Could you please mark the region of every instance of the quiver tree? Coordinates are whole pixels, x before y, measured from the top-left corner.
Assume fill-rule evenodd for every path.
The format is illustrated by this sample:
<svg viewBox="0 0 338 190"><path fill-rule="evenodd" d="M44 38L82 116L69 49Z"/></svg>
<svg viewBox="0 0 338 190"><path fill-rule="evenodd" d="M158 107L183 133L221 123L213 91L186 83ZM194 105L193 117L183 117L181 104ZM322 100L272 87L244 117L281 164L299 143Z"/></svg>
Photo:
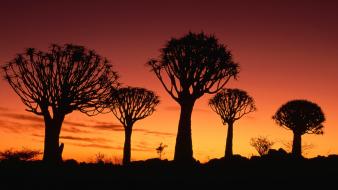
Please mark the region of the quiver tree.
<svg viewBox="0 0 338 190"><path fill-rule="evenodd" d="M3 67L5 74L5 78L10 85L26 106L28 111L40 116L43 116L45 124L45 136L43 160L47 163L54 164L60 161L63 147L63 144L59 145L59 137L63 121L66 115L76 110L91 115L99 113L101 106L101 102L107 98L110 93L112 87L117 86L117 75L112 69L112 67L107 60L96 53L92 50L88 50L82 46L67 44L63 46L52 45L48 52L39 51L33 48L28 48L25 53L19 54L10 62Z"/></svg>
<svg viewBox="0 0 338 190"><path fill-rule="evenodd" d="M125 132L125 139L123 157L123 164L127 166L130 162L131 154L131 141L132 129L135 122L144 118L151 115L155 111L155 107L160 103L158 96L155 95L155 93L146 89L142 88L124 87L126 88L121 88L112 93L111 108L112 113L114 114L116 118L120 121L124 128Z"/></svg>
<svg viewBox="0 0 338 190"><path fill-rule="evenodd" d="M224 45L219 43L215 36L202 33L190 33L178 39L174 38L170 39L162 49L159 58L150 60L148 64L159 80L167 92L180 106L180 116L176 140L174 160L178 162L191 162L193 158L191 131L191 117L193 108L195 101L206 93L212 94L217 92L226 85L230 78L236 78L238 72L238 64L234 63L231 52Z"/></svg>
<svg viewBox="0 0 338 190"><path fill-rule="evenodd" d="M301 136L305 134L323 134L323 127L325 127L321 124L325 121L325 117L320 107L316 104L307 100L292 100L281 106L277 111L273 117L273 120L280 126L292 131L294 135L292 149L292 154L297 158L302 157L301 152L301 146L302 148L301 140Z"/></svg>
<svg viewBox="0 0 338 190"><path fill-rule="evenodd" d="M209 100L209 104L213 111L220 115L223 124L228 126L227 136L226 140L225 157L226 159L230 159L233 155L233 130L234 122L238 120L247 114L256 110L254 99L248 95L245 91L238 89L224 89L217 93L214 97Z"/></svg>

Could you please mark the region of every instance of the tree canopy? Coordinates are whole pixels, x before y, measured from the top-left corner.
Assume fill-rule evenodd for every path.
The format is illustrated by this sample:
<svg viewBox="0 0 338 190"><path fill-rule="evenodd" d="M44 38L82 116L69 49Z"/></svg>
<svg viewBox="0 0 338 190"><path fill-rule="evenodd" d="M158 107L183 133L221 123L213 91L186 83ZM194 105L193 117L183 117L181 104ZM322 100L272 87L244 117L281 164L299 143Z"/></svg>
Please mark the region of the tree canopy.
<svg viewBox="0 0 338 190"><path fill-rule="evenodd" d="M233 123L235 121L241 118L245 115L256 110L256 108L254 100L251 96L249 96L247 92L239 89L223 89L218 93L211 99L209 100L209 104L213 111L215 111L221 117L223 124Z"/></svg>
<svg viewBox="0 0 338 190"><path fill-rule="evenodd" d="M321 124L325 121L325 117L320 107L316 104L310 101L306 100L292 100L281 106L277 111L273 117L274 121L280 126L293 131L300 134L323 134L323 130L322 130L324 126Z"/></svg>
<svg viewBox="0 0 338 190"><path fill-rule="evenodd" d="M108 96L112 87L116 86L118 77L117 73L112 70L112 66L107 59L100 56L93 50L88 50L82 46L67 44L63 46L52 44L48 52L39 51L34 48L28 48L24 53L16 55L16 58L4 66L5 78L14 90L20 97L23 103L27 106L27 110L38 115L44 115L50 106L53 112L60 112L63 114L67 114L77 110L90 115L99 113L97 111L100 106L100 102Z"/></svg>
<svg viewBox="0 0 338 190"><path fill-rule="evenodd" d="M120 88L113 93L112 98L112 102L111 111L120 122L125 126L132 126L136 121L144 118L150 115L155 111L155 107L159 104L159 97L153 92L149 90L143 88L131 87L123 87L125 88Z"/></svg>
<svg viewBox="0 0 338 190"><path fill-rule="evenodd" d="M173 38L166 43L165 47L161 49L161 56L157 59L152 59L147 63L155 74L171 97L178 102L190 96L196 99L200 97L205 93L217 93L232 77L236 78L239 71L239 65L233 61L232 55L229 49L218 41L215 36L202 33L191 33L191 32L181 38Z"/></svg>

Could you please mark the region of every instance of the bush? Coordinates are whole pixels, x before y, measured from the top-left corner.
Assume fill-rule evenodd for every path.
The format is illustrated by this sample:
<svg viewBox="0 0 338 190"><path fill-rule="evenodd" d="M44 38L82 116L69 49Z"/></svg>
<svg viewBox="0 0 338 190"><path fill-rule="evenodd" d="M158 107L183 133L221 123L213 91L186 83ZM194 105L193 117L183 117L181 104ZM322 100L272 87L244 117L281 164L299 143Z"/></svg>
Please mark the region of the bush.
<svg viewBox="0 0 338 190"><path fill-rule="evenodd" d="M256 149L260 156L265 155L266 155L271 148L273 146L274 142L269 140L265 137L258 137L256 138L251 138L250 145L254 147Z"/></svg>
<svg viewBox="0 0 338 190"><path fill-rule="evenodd" d="M5 150L0 152L0 160L13 161L28 161L33 160L42 153L38 150L32 150L24 148L21 150L15 150L11 149Z"/></svg>

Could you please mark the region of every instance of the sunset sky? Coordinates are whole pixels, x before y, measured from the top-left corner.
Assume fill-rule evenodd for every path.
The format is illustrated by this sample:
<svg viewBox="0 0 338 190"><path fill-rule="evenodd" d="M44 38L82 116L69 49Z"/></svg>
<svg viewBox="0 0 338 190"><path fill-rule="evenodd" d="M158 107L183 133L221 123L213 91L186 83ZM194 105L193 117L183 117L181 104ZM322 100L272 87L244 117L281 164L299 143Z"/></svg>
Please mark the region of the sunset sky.
<svg viewBox="0 0 338 190"><path fill-rule="evenodd" d="M326 116L324 135L303 135L303 143L312 145L311 149L304 152L308 158L319 155L338 154L338 11L338 2L333 0L303 1L272 0L242 1L130 1L76 0L72 1L2 0L0 4L0 65L4 65L27 47L34 47L46 51L51 43L71 43L83 45L109 59L120 76L119 81L125 85L143 87L154 91L160 96L161 102L154 114L147 118L136 123L132 135L132 160L148 159L158 156L155 148L162 142L168 146L163 157L172 160L173 156L179 116L179 105L167 94L156 77L145 64L151 58L158 57L160 48L172 37L180 37L191 31L213 34L233 52L234 60L240 64L239 79L231 82L225 87L233 87L245 90L255 99L258 110L235 123L233 147L234 153L249 157L258 153L250 145L250 137L266 136L276 142L274 148L284 148L292 139L292 132L277 126L271 117L281 105L292 99L308 99L320 105ZM89 117L77 111L67 115L62 129L60 142L65 142L64 159L73 158L82 161L90 161L99 152L114 160L121 160L124 137L123 128L111 113L93 117ZM42 118L25 111L25 106L3 78L0 82L0 150L11 148L18 149L22 147L43 150L44 123ZM207 103L211 95L205 95L196 102L192 118L192 134L194 157L202 162L224 156L226 129L218 115L211 110Z"/></svg>

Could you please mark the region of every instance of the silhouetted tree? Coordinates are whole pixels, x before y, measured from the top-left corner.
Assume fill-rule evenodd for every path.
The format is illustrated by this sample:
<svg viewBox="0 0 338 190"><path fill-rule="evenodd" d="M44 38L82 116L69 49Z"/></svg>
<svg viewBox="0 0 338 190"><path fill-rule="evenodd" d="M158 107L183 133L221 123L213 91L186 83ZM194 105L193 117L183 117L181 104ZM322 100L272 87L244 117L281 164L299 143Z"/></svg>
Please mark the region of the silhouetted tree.
<svg viewBox="0 0 338 190"><path fill-rule="evenodd" d="M233 126L235 121L240 119L245 115L256 110L255 104L253 98L248 95L245 91L238 89L224 89L216 94L214 97L209 100L209 104L213 111L215 111L221 118L224 125L228 125L228 129L226 143L225 154L225 158L230 159L233 155L232 145L233 139Z"/></svg>
<svg viewBox="0 0 338 190"><path fill-rule="evenodd" d="M162 155L164 150L167 146L168 145L163 145L162 141L159 146L159 147L156 148L156 150L159 155L159 159L162 159Z"/></svg>
<svg viewBox="0 0 338 190"><path fill-rule="evenodd" d="M270 150L274 143L274 142L267 139L267 137L258 137L254 138L251 138L250 143L251 147L252 146L256 149L260 156L267 154L269 150Z"/></svg>
<svg viewBox="0 0 338 190"><path fill-rule="evenodd" d="M143 88L138 88L126 87L118 89L113 95L111 111L124 127L125 131L125 139L123 157L123 164L126 165L130 163L131 151L131 141L132 129L135 122L146 117L151 115L155 111L155 107L159 104L159 98L153 92Z"/></svg>
<svg viewBox="0 0 338 190"><path fill-rule="evenodd" d="M165 89L170 95L180 106L180 116L176 140L174 160L180 162L191 162L193 158L191 131L191 117L193 108L195 101L206 93L212 94L217 92L224 87L231 77L236 77L239 71L238 64L234 63L231 52L223 45L219 43L215 36L202 33L190 33L178 39L173 38L166 43L165 47L161 49L161 54L159 58L150 60L148 63Z"/></svg>
<svg viewBox="0 0 338 190"><path fill-rule="evenodd" d="M292 130L294 136L293 140L292 153L295 157L301 157L301 136L304 134L323 134L323 127L325 127L321 124L325 121L325 117L320 107L316 104L307 100L292 100L283 105L278 109L273 118L278 125L287 129Z"/></svg>
<svg viewBox="0 0 338 190"><path fill-rule="evenodd" d="M27 108L26 110L37 115L43 116L45 124L45 135L43 160L47 163L54 164L60 161L63 145L59 146L59 136L62 124L66 115L76 110L80 111L89 115L95 115L101 106L101 100L104 100L110 93L112 87L116 85L117 75L113 70L107 59L103 58L92 50L88 50L82 46L67 44L63 46L52 45L48 52L38 51L33 48L28 48L25 53L18 54L15 59L4 66L5 78L13 89L19 96Z"/></svg>

